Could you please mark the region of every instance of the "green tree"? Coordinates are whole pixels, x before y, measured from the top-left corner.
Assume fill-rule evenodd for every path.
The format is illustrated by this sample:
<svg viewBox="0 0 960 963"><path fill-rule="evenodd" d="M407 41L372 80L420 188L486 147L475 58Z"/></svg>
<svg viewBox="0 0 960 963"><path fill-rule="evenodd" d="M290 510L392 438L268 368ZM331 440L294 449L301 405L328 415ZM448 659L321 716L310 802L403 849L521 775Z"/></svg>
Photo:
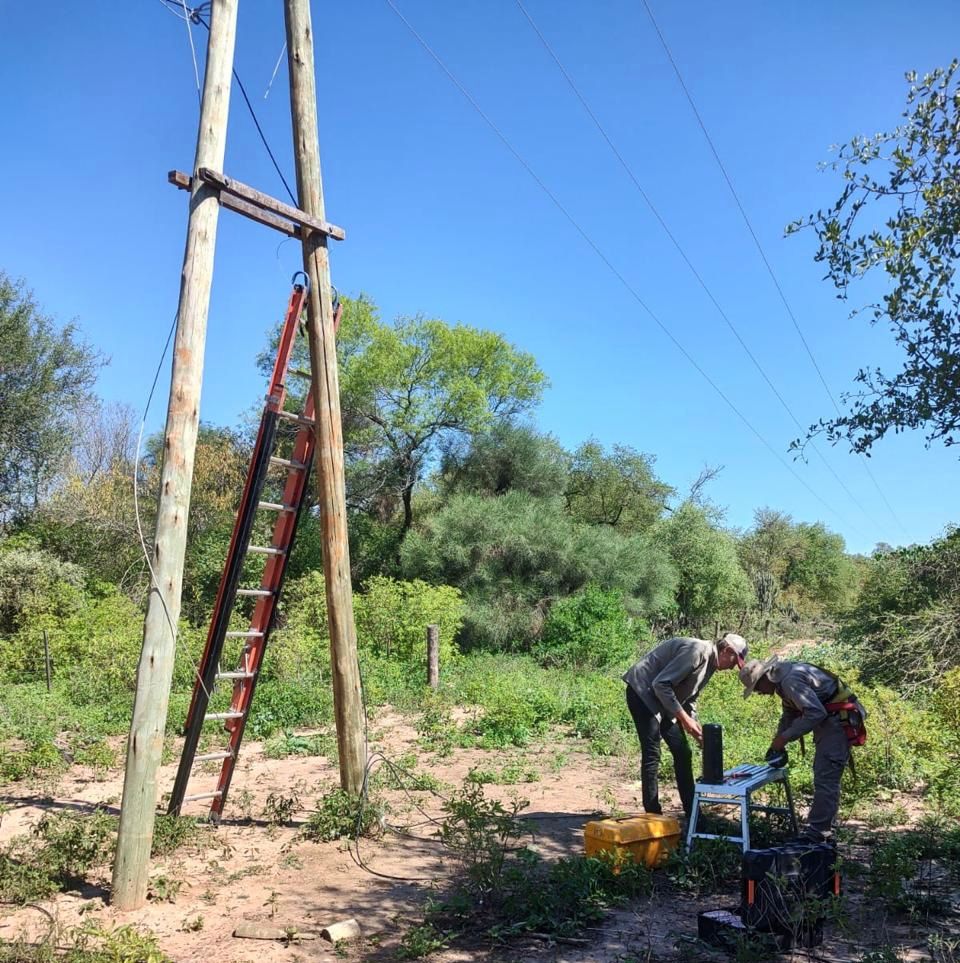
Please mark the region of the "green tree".
<svg viewBox="0 0 960 963"><path fill-rule="evenodd" d="M148 545L153 536L159 472L161 437L149 438L137 475L139 530L134 503L134 466L132 460L115 459L93 472L87 460L74 459L47 499L37 508L26 529L44 548L64 559L80 565L105 580L121 587L134 601L140 601L147 585L147 572L140 540L141 530ZM249 451L243 438L231 430L202 424L198 436L191 500L184 586L184 616L192 621L206 621L219 580L248 465ZM267 496L279 501L277 491ZM269 541L266 528L260 534ZM258 524L269 525L263 517Z"/></svg>
<svg viewBox="0 0 960 963"><path fill-rule="evenodd" d="M843 537L830 531L821 523L796 523L785 513L766 508L756 511L753 528L741 538L738 547L741 562L754 584L758 609L762 617L769 620L777 607L819 616L825 611L834 615L851 602L858 576L857 564L846 552Z"/></svg>
<svg viewBox="0 0 960 963"><path fill-rule="evenodd" d="M711 620L720 620L750 606L753 596L753 588L738 559L736 544L732 536L715 525L705 509L688 501L682 504L668 517L662 520L655 529L655 540L667 553L679 573L679 581L675 597L675 615L680 627L698 630Z"/></svg>
<svg viewBox="0 0 960 963"><path fill-rule="evenodd" d="M741 563L753 583L758 611L765 624L765 632L769 632L769 626L783 588L788 567L801 549L795 526L789 514L763 507L754 513L754 526L739 541L738 550Z"/></svg>
<svg viewBox="0 0 960 963"><path fill-rule="evenodd" d="M644 621L629 617L621 592L605 591L589 584L579 593L558 600L550 608L535 652L539 660L548 665L560 665L578 668L601 668L611 665L623 666L635 660L640 639L650 639L649 629Z"/></svg>
<svg viewBox="0 0 960 963"><path fill-rule="evenodd" d="M568 510L576 520L589 524L610 526L624 532L642 532L648 530L662 515L668 499L674 494L674 489L657 479L653 472L654 456L638 452L629 446L614 445L609 455L597 441L589 440L574 453L566 494Z"/></svg>
<svg viewBox="0 0 960 963"><path fill-rule="evenodd" d="M846 552L844 539L840 534L830 532L822 523L799 523L796 528L800 549L791 560L785 573L784 584L787 589L794 589L814 602L833 612L843 608L850 600L855 586L856 568Z"/></svg>
<svg viewBox="0 0 960 963"><path fill-rule="evenodd" d="M608 527L592 526L576 522L564 510L562 500L537 498L515 490L498 498L459 494L408 534L400 552L404 576L459 587L468 606L462 635L465 645L492 648L528 648L540 634L546 613L554 601L578 591L590 583L603 590L619 592L636 613L649 616L669 604L675 585L675 573L664 553L642 536L625 536Z"/></svg>
<svg viewBox="0 0 960 963"><path fill-rule="evenodd" d="M89 346L79 340L77 329L71 324L59 328L51 318L43 314L33 296L22 281L14 281L0 270L0 525L34 510L71 451L73 436L72 429L79 413L91 402L91 391L102 360Z"/></svg>
<svg viewBox="0 0 960 963"><path fill-rule="evenodd" d="M547 381L531 354L519 351L498 333L420 316L399 318L392 326L381 322L374 304L363 296L345 300L338 345L348 493L350 507L385 515L397 501L402 512L401 535L405 535L413 521L413 492L433 463L442 445L458 436L469 436L489 430L499 420L510 420L537 405ZM259 360L265 370L272 364L272 355L266 352ZM304 343L297 347L300 366L306 366Z"/></svg>
<svg viewBox="0 0 960 963"><path fill-rule="evenodd" d="M63 615L73 610L81 597L87 581L86 573L81 568L33 546L28 538L15 537L0 542L0 635L8 635L29 625L32 620L48 614Z"/></svg>
<svg viewBox="0 0 960 963"><path fill-rule="evenodd" d="M499 496L509 491L522 491L538 497L554 497L564 494L569 470L569 455L552 436L540 433L530 426L499 420L489 431L467 438L456 438L443 452L439 474L441 487L446 494L465 493Z"/></svg>
<svg viewBox="0 0 960 963"><path fill-rule="evenodd" d="M865 676L906 689L930 689L939 685L945 673L960 666L960 529L950 527L944 536L926 545L876 553L870 560L854 606L844 618L840 634L841 641L854 647Z"/></svg>
<svg viewBox="0 0 960 963"><path fill-rule="evenodd" d="M834 443L844 437L855 451L866 452L889 431L924 428L928 445L937 440L952 446L960 421L960 298L954 276L960 253L960 93L957 60L947 67L935 70L918 81L914 72L906 75L910 86L902 124L892 131L869 137L856 137L841 148L832 168L840 172L845 184L838 200L831 206L787 227L788 233L809 225L821 243L814 259L827 265L828 275L846 300L852 282L871 276L886 278L889 286L881 300L863 307L872 323L886 323L904 354L902 370L893 373L862 368L856 375L859 391L844 396L849 405L847 413L812 426L806 440L823 431Z"/></svg>

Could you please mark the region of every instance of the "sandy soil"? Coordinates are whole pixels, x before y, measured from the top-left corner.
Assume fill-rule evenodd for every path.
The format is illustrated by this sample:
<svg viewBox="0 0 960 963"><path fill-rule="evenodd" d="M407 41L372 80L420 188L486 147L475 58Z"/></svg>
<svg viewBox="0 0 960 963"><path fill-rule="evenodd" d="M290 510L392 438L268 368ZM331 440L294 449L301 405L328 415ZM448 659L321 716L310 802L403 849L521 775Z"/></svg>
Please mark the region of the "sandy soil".
<svg viewBox="0 0 960 963"><path fill-rule="evenodd" d="M260 743L245 744L223 823L205 830L206 845L154 861L150 878L164 877L181 884L174 901L152 901L136 912L118 913L105 902L109 866L81 892L66 893L42 905L65 928L93 918L112 925L133 923L154 932L164 950L179 963L210 960L219 963L280 963L347 958L357 960L392 960L401 935L420 919L425 898L441 890L457 868L432 836L442 801L426 792L387 791L391 823L408 825L416 840L387 832L381 839L360 841L359 856L344 843L315 844L300 838L299 830L318 797L337 783L337 773L324 757L265 758ZM537 772L540 780L516 786L486 786L487 794L506 801L516 795L530 802L525 811L534 847L549 857L583 852L583 824L607 811L635 812L640 808L635 759L596 759L564 743L539 745L523 751L522 762ZM611 914L604 924L585 933L586 944L529 939L505 949L481 946L439 952L430 958L438 963L471 960L556 961L560 963L633 963L653 959L722 959L694 943L698 911L726 904L716 897L700 900L673 895L645 901ZM55 787L8 786L0 788L0 801L9 808L0 824L0 842L27 830L46 809L89 811L99 805L116 812L122 786L122 773L97 774L75 766ZM521 754L460 750L444 760L418 749L414 730L399 716L382 712L371 731L371 748L394 760L406 752L417 752L417 771L431 773L453 788L474 765L497 770ZM352 917L360 922L364 938L348 948L335 948L320 939L295 945L236 939L231 934L239 922L254 922L318 932L325 925ZM49 925L47 917L33 908L0 907L0 939L9 940L24 932L39 938ZM263 817L271 794L300 799L291 825L276 826ZM855 959L840 940L825 945L821 959ZM176 765L163 766L160 785L172 787ZM216 776L200 775L189 791L202 791ZM906 943L910 934L889 934Z"/></svg>

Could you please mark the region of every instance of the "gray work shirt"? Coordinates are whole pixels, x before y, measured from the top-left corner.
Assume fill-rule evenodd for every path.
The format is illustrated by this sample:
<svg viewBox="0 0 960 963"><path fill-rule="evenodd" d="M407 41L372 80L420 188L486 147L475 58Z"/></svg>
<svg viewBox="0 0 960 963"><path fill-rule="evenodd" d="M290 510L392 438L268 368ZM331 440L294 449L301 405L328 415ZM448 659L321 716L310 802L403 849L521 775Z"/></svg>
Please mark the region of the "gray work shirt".
<svg viewBox="0 0 960 963"><path fill-rule="evenodd" d="M651 713L658 717L676 718L684 706L693 712L695 700L717 668L716 646L714 642L694 638L674 637L661 643L624 673L622 679L637 693Z"/></svg>
<svg viewBox="0 0 960 963"><path fill-rule="evenodd" d="M775 665L770 671L769 676L782 700L783 709L777 732L787 741L793 741L812 731L829 717L824 704L830 702L837 690L837 679L817 667L803 662L783 662Z"/></svg>

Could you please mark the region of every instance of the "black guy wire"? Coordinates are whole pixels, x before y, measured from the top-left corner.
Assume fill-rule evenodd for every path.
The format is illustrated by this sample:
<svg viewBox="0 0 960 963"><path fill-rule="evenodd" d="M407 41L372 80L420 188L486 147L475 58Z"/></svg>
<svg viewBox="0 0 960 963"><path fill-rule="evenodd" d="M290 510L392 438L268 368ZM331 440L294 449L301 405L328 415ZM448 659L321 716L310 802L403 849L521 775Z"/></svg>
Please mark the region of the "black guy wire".
<svg viewBox="0 0 960 963"><path fill-rule="evenodd" d="M764 265L826 393L829 398L838 417L843 417L838 403L808 342L756 232L699 111L670 48L647 0L642 0L646 12L704 137ZM857 452L864 468L890 514L901 530L907 531L878 482L863 453Z"/></svg>
<svg viewBox="0 0 960 963"><path fill-rule="evenodd" d="M649 196L640 183L633 170L614 143L594 111L524 5L521 0L516 0L517 5L594 124L602 137L634 185L649 209L711 302L763 379L801 433L806 430L723 308ZM854 504L874 525L878 525L815 444L811 441L811 446L829 472Z"/></svg>
<svg viewBox="0 0 960 963"><path fill-rule="evenodd" d="M635 289L522 156L464 86L397 7L393 0L384 0L421 46L443 71L477 113L588 245L692 366L714 390L750 431L773 456L814 498L830 512L846 523L845 517L841 515L812 488L779 453L739 409L646 303ZM851 525L849 527L863 537L863 533Z"/></svg>
<svg viewBox="0 0 960 963"><path fill-rule="evenodd" d="M297 206L298 202L273 152L261 125L237 70L233 68L232 73L264 147L292 203ZM208 1L194 8L187 8L189 18L192 22L200 24L209 31L209 25L202 15L208 11L210 5ZM183 8L172 0L162 0L172 9L178 10Z"/></svg>

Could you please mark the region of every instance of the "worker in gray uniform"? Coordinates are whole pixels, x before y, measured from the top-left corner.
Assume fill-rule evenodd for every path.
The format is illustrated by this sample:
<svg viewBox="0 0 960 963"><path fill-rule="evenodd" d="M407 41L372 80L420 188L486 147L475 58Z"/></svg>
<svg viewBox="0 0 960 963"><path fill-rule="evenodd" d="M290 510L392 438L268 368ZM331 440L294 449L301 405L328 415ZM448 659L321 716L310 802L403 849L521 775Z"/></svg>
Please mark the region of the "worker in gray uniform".
<svg viewBox="0 0 960 963"><path fill-rule="evenodd" d="M782 702L782 714L767 757L782 752L788 744L812 732L815 749L813 764L814 795L802 836L815 842L823 841L831 834L840 803L842 773L849 759L851 744L862 744L866 737L864 725L865 711L849 688L833 673L809 663L789 661L773 656L764 661L751 660L739 671L745 698L754 692L765 695L779 695Z"/></svg>
<svg viewBox="0 0 960 963"><path fill-rule="evenodd" d="M627 705L633 719L641 746L641 778L643 807L646 813L662 814L658 781L661 752L660 741L665 742L671 753L684 812L689 817L692 809L694 790L691 750L685 734L702 743L702 729L696 718L696 699L715 671L743 667L748 653L747 641L738 635L729 632L717 642L685 637L672 638L662 642L624 673Z"/></svg>

